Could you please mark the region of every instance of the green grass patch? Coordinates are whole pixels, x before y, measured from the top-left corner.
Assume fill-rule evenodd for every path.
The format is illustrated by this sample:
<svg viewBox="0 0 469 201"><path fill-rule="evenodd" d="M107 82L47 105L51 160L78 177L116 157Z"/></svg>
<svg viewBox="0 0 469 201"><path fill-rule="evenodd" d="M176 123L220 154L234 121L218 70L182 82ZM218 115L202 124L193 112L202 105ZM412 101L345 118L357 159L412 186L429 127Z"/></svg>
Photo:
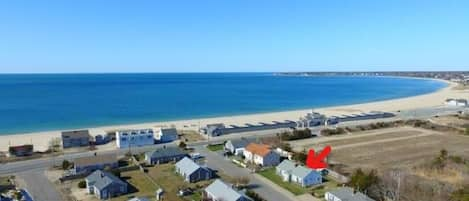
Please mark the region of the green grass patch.
<svg viewBox="0 0 469 201"><path fill-rule="evenodd" d="M202 201L202 196L201 192L197 191L192 194L193 195L188 196L189 198L189 200L198 201Z"/></svg>
<svg viewBox="0 0 469 201"><path fill-rule="evenodd" d="M335 181L327 177L326 176L325 180L323 184L312 189L312 194L316 197L323 198L326 192L329 191L336 189L338 187L340 187L340 184L339 184Z"/></svg>
<svg viewBox="0 0 469 201"><path fill-rule="evenodd" d="M173 164L160 164L162 165L157 165L153 167L148 168L148 175L162 187L165 191L164 195L166 200L177 201L181 201L186 199L190 196L185 197L181 197L177 196L179 189L186 188L190 188L196 190L202 190L210 184L213 180L207 181L200 181L196 183L191 183L185 182L181 176L175 173L175 169Z"/></svg>
<svg viewBox="0 0 469 201"><path fill-rule="evenodd" d="M134 197L154 197L155 192L159 187L157 186L147 178L144 174L144 173L139 170L133 170L131 171L122 172L120 177L132 186L129 186L129 194L127 194L117 197L110 199L113 201L127 201L129 198Z"/></svg>
<svg viewBox="0 0 469 201"><path fill-rule="evenodd" d="M222 144L214 144L212 145L208 145L207 148L208 149L211 151L219 151L224 149L224 145Z"/></svg>
<svg viewBox="0 0 469 201"><path fill-rule="evenodd" d="M307 188L304 188L296 184L287 182L284 182L281 177L276 174L275 168L270 168L263 171L257 173L264 177L268 179L276 184L289 191L295 195L299 195L304 194L307 192Z"/></svg>

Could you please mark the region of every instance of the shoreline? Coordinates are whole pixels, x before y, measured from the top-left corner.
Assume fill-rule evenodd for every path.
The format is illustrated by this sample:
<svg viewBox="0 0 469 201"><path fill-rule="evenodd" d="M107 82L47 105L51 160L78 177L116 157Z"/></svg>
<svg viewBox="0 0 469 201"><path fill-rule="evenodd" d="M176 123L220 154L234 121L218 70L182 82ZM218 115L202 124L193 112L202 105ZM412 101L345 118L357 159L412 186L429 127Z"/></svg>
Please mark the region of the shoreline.
<svg viewBox="0 0 469 201"><path fill-rule="evenodd" d="M433 80L447 83L447 86L431 93L424 94L408 97L356 104L335 106L328 107L314 108L314 111L322 113L329 116L374 111L394 112L398 110L406 110L443 105L444 101L448 98L469 98L469 92L464 90L455 90L454 88L458 84L449 81L436 79L430 79ZM105 134L105 131L120 129L128 129L149 128L157 126L174 127L184 130L197 130L201 126L211 123L216 123L235 124L239 125L247 123L252 123L291 120L297 120L312 109L300 109L298 110L292 110L277 112L260 113L240 115L213 117L205 118L155 122L132 124L113 125L90 128L82 128L89 130L91 135ZM7 151L10 145L34 144L35 151L43 151L47 149L48 143L52 138L59 137L62 130L49 131L0 135L0 151ZM418 79L426 79L424 78L415 78Z"/></svg>

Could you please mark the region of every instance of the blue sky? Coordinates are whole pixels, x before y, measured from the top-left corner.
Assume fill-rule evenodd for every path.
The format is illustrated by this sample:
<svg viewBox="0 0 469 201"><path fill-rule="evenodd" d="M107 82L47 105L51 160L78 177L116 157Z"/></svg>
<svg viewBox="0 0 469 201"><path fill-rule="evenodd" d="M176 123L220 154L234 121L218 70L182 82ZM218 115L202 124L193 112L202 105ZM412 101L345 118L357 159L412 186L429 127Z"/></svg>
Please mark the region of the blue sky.
<svg viewBox="0 0 469 201"><path fill-rule="evenodd" d="M323 1L246 0L148 1L87 0L71 1L19 1L0 1L0 73L47 73L100 72L208 72L259 71L263 72L284 71L337 71L436 70L469 70L469 1L396 0L388 1L365 0Z"/></svg>

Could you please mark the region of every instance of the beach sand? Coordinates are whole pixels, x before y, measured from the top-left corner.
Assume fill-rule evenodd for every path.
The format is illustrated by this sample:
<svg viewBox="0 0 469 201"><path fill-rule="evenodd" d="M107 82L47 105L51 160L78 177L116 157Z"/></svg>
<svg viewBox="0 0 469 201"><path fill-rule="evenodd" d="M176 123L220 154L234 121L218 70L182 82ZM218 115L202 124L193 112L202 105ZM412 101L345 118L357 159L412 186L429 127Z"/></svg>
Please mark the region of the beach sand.
<svg viewBox="0 0 469 201"><path fill-rule="evenodd" d="M373 111L379 111L394 112L400 110L407 110L427 107L442 106L447 98L469 98L469 90L458 90L454 89L457 85L456 83L448 82L448 86L435 92L427 94L404 98L360 104L319 108L311 108L316 111L328 115L337 115L357 113ZM210 123L224 123L228 125L232 124L237 125L242 125L246 123L270 122L272 121L297 120L312 109L305 110L296 110L281 112L276 112L244 115L207 118L161 122L157 122L128 125L120 125L92 128L88 128L92 135L104 134L107 130L149 128L157 126L165 126L167 127L174 126L179 129L191 130L198 130L199 126L203 126ZM0 151L7 151L10 145L20 145L33 143L36 151L43 151L47 149L49 141L53 138L60 137L61 131L48 131L42 132L9 135L0 135Z"/></svg>

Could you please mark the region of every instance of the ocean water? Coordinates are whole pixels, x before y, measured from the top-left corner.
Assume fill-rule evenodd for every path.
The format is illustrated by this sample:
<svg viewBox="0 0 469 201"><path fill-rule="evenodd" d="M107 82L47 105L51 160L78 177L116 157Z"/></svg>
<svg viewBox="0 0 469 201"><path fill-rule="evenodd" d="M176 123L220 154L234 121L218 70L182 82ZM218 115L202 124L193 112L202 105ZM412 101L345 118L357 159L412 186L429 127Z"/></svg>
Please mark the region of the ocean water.
<svg viewBox="0 0 469 201"><path fill-rule="evenodd" d="M109 125L196 118L279 111L295 109L308 109L329 106L360 103L412 96L433 92L447 85L442 82L430 80L383 77L346 77L342 76L314 77L276 76L270 73L171 73L166 74L51 74L29 75L0 75L0 134L7 134L62 129L68 129Z"/></svg>

